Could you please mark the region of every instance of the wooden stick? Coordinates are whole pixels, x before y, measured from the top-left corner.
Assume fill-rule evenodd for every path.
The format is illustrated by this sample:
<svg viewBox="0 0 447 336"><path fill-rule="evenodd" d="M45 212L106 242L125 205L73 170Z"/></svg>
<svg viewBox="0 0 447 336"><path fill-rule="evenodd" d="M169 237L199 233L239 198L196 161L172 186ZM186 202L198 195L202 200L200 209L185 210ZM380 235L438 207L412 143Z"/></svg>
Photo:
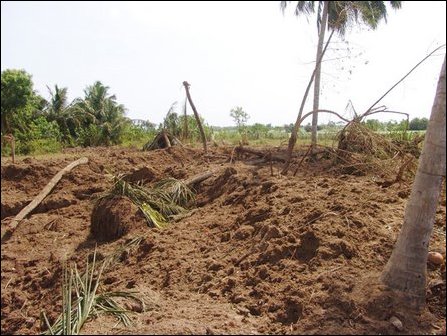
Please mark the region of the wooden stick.
<svg viewBox="0 0 447 336"><path fill-rule="evenodd" d="M396 83L387 91L375 102L372 104L364 114L364 115L371 111L373 108L375 106L391 91L400 83L407 77L420 65L433 54L437 51L445 47L445 43L435 49L418 63L403 77Z"/></svg>
<svg viewBox="0 0 447 336"><path fill-rule="evenodd" d="M34 200L19 212L11 222L6 230L1 237L1 241L2 243L10 238L12 234L15 230L20 222L33 210L42 202L45 197L49 194L65 173L69 172L75 167L82 164L86 164L88 161L88 157L83 157L73 162L57 173L44 188L34 199Z"/></svg>
<svg viewBox="0 0 447 336"><path fill-rule="evenodd" d="M162 135L164 139L166 145L169 149L171 146L171 144L169 139L165 131L163 129L162 134Z"/></svg>
<svg viewBox="0 0 447 336"><path fill-rule="evenodd" d="M293 176L296 176L298 170L301 165L306 157L308 155L312 148L312 146L309 146L308 150L306 152L299 163L295 170L293 174Z"/></svg>
<svg viewBox="0 0 447 336"><path fill-rule="evenodd" d="M253 148L239 146L237 147L236 148L236 152L242 153L246 153L255 155L264 159L269 158L269 151L255 149ZM284 155L276 154L272 154L271 156L271 160L276 161L284 162L286 160L286 156L283 154Z"/></svg>

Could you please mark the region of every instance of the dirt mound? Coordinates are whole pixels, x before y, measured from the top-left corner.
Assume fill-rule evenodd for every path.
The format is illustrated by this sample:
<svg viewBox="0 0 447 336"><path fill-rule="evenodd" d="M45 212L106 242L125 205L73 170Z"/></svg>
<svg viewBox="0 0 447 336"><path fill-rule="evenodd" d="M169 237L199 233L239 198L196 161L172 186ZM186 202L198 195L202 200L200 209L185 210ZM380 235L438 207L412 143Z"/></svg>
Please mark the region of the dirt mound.
<svg viewBox="0 0 447 336"><path fill-rule="evenodd" d="M98 241L102 242L114 240L120 238L131 230L131 228L140 225L144 225L144 217L138 215L139 211L138 207L130 200L126 197L101 198L94 206L91 216L91 224L90 228L92 236Z"/></svg>
<svg viewBox="0 0 447 336"><path fill-rule="evenodd" d="M141 168L136 170L131 173L128 174L123 177L123 180L133 183L140 182L140 181L144 184L152 181L156 178L157 174L157 172L153 169L149 167L143 167Z"/></svg>
<svg viewBox="0 0 447 336"><path fill-rule="evenodd" d="M118 255L115 266L104 271L100 291L135 291L145 303L144 307L129 307L132 327L116 326L117 320L110 316L99 316L87 322L83 330L86 334L175 334L188 332L199 334L442 334L445 323L445 267L429 265L427 272L427 308L419 317L411 316L392 306L388 297L378 290L376 281L389 257L401 227L403 214L411 184L402 185L394 184L384 188L377 184L374 175L357 176L326 171L316 163L304 162L296 177L277 175L282 166L274 163L272 177L269 164L247 164L241 159L230 165L231 150L212 149L205 157L202 151L175 146L168 149L145 151L113 147L70 151L60 157L19 162L14 169L2 164L2 225L8 224L3 212L11 214L31 200L57 171L79 156L89 156L88 165L78 167L63 178L44 202L40 212L35 212L20 224L9 241L2 245L2 314L1 333L34 334L45 331L40 321L40 312L45 310L50 322L54 322L62 310L61 284L63 263L76 264L80 270L96 248L99 256ZM113 199L99 207L95 207L94 199L113 184L104 176L108 172L156 179L170 177L185 179L211 171L214 176L196 185L198 207L164 229L150 228L131 202L122 198ZM429 248L445 255L445 188L443 191ZM90 235L91 221L99 224L99 240L109 240L98 245L98 240ZM400 332L391 322L392 317L399 319L404 329ZM130 241L139 243L132 248L127 247Z"/></svg>

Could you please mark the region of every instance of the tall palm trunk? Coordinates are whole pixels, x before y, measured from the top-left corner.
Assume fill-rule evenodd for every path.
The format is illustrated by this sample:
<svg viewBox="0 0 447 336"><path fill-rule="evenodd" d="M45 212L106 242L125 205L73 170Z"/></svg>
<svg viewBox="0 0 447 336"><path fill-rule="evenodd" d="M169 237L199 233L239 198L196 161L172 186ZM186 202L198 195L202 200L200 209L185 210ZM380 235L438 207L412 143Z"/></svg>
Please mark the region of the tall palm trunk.
<svg viewBox="0 0 447 336"><path fill-rule="evenodd" d="M198 125L202 140L204 149L204 152L207 153L207 146L205 134L203 128L197 111L192 101L189 91L189 83L186 81L184 81L183 84L185 88L188 100L194 113L196 120L196 121Z"/></svg>
<svg viewBox="0 0 447 336"><path fill-rule="evenodd" d="M319 35L317 51L316 60L317 61L316 68L315 80L314 85L314 94L313 107L312 126L311 141L312 149L316 148L317 142L317 133L318 117L318 113L316 112L319 108L320 87L321 73L321 62L318 62L321 58L323 47L324 38L327 24L328 15L329 1L324 1L323 5L322 20L319 29Z"/></svg>
<svg viewBox="0 0 447 336"><path fill-rule="evenodd" d="M184 140L187 140L189 136L188 127L187 110L187 99L185 99L184 108L184 133L183 131L184 136Z"/></svg>
<svg viewBox="0 0 447 336"><path fill-rule="evenodd" d="M446 103L445 58L439 79L435 98L421 156L416 176L413 184L412 191L405 210L404 220L402 228L392 254L385 267L381 277L384 284L402 294L410 306L417 309L423 308L425 301L426 267L428 248L443 178L446 171Z"/></svg>

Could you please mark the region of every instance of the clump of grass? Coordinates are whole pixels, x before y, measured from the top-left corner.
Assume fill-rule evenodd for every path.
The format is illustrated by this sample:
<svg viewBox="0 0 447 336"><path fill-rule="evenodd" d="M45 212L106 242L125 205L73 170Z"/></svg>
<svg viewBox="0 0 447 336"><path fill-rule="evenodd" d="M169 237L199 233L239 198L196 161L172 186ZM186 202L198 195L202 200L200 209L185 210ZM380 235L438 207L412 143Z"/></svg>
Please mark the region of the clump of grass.
<svg viewBox="0 0 447 336"><path fill-rule="evenodd" d="M164 179L156 183L153 187L149 188L143 187L140 183L135 184L128 182L123 179L123 175L113 176L114 185L111 190L105 194L100 198L119 196L126 196L140 209L148 222L156 227L161 228L166 227L169 219L178 214L185 212L195 201L195 195L187 185L183 182L173 178Z"/></svg>
<svg viewBox="0 0 447 336"><path fill-rule="evenodd" d="M112 292L98 293L101 277L104 269L110 262L111 258L104 259L99 269L96 260L96 249L90 265L87 259L85 272L82 275L76 267L69 269L64 265L64 272L62 288L62 300L63 312L52 326L44 312L42 312L41 317L48 329L43 335L78 335L82 327L88 319L103 314L112 314L121 322L126 326L130 326L131 321L128 315L128 311L122 307L116 302L115 298L129 298L144 304L137 296L135 292Z"/></svg>

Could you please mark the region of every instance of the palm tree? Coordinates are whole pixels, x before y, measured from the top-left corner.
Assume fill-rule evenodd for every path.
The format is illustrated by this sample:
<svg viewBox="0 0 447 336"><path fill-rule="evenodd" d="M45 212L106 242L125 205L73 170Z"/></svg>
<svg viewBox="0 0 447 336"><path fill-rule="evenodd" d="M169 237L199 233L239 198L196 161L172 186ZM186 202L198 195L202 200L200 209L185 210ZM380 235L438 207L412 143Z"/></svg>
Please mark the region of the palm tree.
<svg viewBox="0 0 447 336"><path fill-rule="evenodd" d="M403 297L411 307L418 309L423 308L425 301L426 266L429 242L432 231L443 178L445 178L446 170L446 91L445 58L439 79L435 98L421 156L420 155L418 170L413 185L411 194L406 206L403 225L397 241L390 258L385 267L381 277L384 284L400 293L399 297Z"/></svg>
<svg viewBox="0 0 447 336"><path fill-rule="evenodd" d="M67 101L67 88L59 88L56 84L54 92L47 86L48 89L50 93L51 98L47 109L48 117L55 119L59 116L63 114L63 112L67 107L68 106Z"/></svg>
<svg viewBox="0 0 447 336"><path fill-rule="evenodd" d="M121 135L125 125L129 120L125 116L125 106L117 103L116 96L108 94L109 87L103 85L100 81L96 81L93 85L89 86L84 90L85 98L76 100L73 106L73 113L82 117L83 121L82 126L85 129L92 128L96 129L99 134L94 134L98 139L89 140L85 143L97 145L104 144L106 145L119 143Z"/></svg>
<svg viewBox="0 0 447 336"><path fill-rule="evenodd" d="M126 125L126 124L130 123L130 119L125 117L125 107L121 104L117 104L111 100L106 100L104 106L104 114L102 122L99 124L100 130L100 142L106 145L114 144L119 144L121 141L121 136Z"/></svg>
<svg viewBox="0 0 447 336"><path fill-rule="evenodd" d="M183 139L186 140L187 140L189 135L188 126L187 106L187 98L186 98L184 103L183 112L184 112L183 115L184 126L183 133Z"/></svg>
<svg viewBox="0 0 447 336"><path fill-rule="evenodd" d="M307 15L315 13L315 4L318 4L317 13L318 43L317 47L314 89L313 113L312 122L312 148L315 148L317 141L317 128L320 90L321 68L321 64L324 38L326 29L337 32L344 37L347 28L357 22L362 22L374 30L382 18L386 21L387 11L385 1L298 1L295 10L295 15L299 16L303 14ZM389 1L392 8L397 9L401 7L401 1ZM280 5L283 12L291 1L281 1ZM295 143L292 143L292 150ZM295 141L296 143L296 133L295 135Z"/></svg>
<svg viewBox="0 0 447 336"><path fill-rule="evenodd" d="M106 114L105 108L108 100L116 104L116 95L108 95L109 87L103 85L100 81L96 81L93 85L89 86L84 90L85 98L78 101L78 106L86 115L87 120L92 121L97 124L101 124L105 118Z"/></svg>
<svg viewBox="0 0 447 336"><path fill-rule="evenodd" d="M67 88L59 88L56 84L54 90L54 91L47 87L50 93L51 98L49 102L47 102L44 112L45 116L48 121L56 121L59 127L60 131L62 135L62 140L67 143L71 144L75 136L76 138L76 129L80 126L81 122L78 115L75 114L68 103Z"/></svg>

